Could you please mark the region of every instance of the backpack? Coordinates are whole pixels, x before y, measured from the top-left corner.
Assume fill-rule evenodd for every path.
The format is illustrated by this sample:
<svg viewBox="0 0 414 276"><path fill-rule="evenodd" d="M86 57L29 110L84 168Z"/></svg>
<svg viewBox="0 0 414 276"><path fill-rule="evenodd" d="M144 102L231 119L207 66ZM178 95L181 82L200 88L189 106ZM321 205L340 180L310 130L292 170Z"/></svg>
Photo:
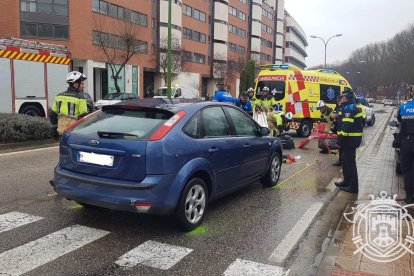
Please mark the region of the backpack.
<svg viewBox="0 0 414 276"><path fill-rule="evenodd" d="M293 139L290 135L284 134L283 133L280 137L280 141L281 139L283 149L295 149L295 147Z"/></svg>

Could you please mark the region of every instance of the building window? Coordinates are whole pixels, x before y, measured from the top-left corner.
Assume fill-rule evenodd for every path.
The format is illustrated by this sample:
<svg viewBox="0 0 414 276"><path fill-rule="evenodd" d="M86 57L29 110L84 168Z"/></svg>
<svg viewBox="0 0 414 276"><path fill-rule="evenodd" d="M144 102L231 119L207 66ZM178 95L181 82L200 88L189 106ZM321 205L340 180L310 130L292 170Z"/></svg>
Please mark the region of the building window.
<svg viewBox="0 0 414 276"><path fill-rule="evenodd" d="M264 31L270 34L274 33L273 32L273 29L265 24L262 23L261 27L262 31Z"/></svg>
<svg viewBox="0 0 414 276"><path fill-rule="evenodd" d="M245 47L229 42L229 45L228 46L229 50L235 52L243 54L245 53Z"/></svg>
<svg viewBox="0 0 414 276"><path fill-rule="evenodd" d="M92 0L92 11L115 18L133 23L139 25L144 26L148 26L148 16L144 14L122 7L102 0ZM58 0L61 1L63 0Z"/></svg>
<svg viewBox="0 0 414 276"><path fill-rule="evenodd" d="M97 46L101 46L101 41L103 41L105 46L111 48L122 50L126 50L126 46L121 36L95 31L93 31L93 44ZM148 43L144 41L136 40L134 40L134 50L139 53L148 53Z"/></svg>
<svg viewBox="0 0 414 276"><path fill-rule="evenodd" d="M233 25L229 24L229 32L233 33L241 37L245 37L246 35L246 31Z"/></svg>
<svg viewBox="0 0 414 276"><path fill-rule="evenodd" d="M246 14L231 6L229 6L228 11L229 9L229 14L233 15L234 16L239 18L240 19L245 21L246 19Z"/></svg>
<svg viewBox="0 0 414 276"><path fill-rule="evenodd" d="M183 30L183 38L188 39L189 39L203 43L207 42L206 41L206 35L190 29L188 29L184 27Z"/></svg>
<svg viewBox="0 0 414 276"><path fill-rule="evenodd" d="M272 48L273 43L270 41L263 38L261 38L261 45L264 46L271 48Z"/></svg>
<svg viewBox="0 0 414 276"><path fill-rule="evenodd" d="M196 53L185 51L183 51L183 56L186 61L198 63L203 64L205 63L205 55L203 55Z"/></svg>
<svg viewBox="0 0 414 276"><path fill-rule="evenodd" d="M273 16L272 12L267 11L266 9L262 8L262 16L264 16L268 18L273 21Z"/></svg>
<svg viewBox="0 0 414 276"><path fill-rule="evenodd" d="M42 38L55 39L69 39L69 27L65 25L46 24L34 22L21 22L21 36L24 37Z"/></svg>
<svg viewBox="0 0 414 276"><path fill-rule="evenodd" d="M34 13L57 15L68 16L68 0L21 0L21 12Z"/></svg>
<svg viewBox="0 0 414 276"><path fill-rule="evenodd" d="M272 62L272 56L270 55L268 55L264 53L260 53L260 59L263 60L267 61Z"/></svg>
<svg viewBox="0 0 414 276"><path fill-rule="evenodd" d="M192 17L200 21L205 22L206 22L206 14L203 12L184 4L183 7L183 14L187 15L188 16Z"/></svg>

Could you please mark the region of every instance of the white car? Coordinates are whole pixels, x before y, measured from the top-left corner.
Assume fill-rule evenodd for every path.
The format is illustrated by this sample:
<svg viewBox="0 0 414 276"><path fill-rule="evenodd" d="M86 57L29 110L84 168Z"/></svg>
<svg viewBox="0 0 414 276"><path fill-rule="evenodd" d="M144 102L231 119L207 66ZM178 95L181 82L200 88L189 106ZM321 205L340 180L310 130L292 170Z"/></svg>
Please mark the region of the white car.
<svg viewBox="0 0 414 276"><path fill-rule="evenodd" d="M132 93L111 93L107 95L103 98L104 99L99 100L95 103L95 107L96 109L100 109L103 106L115 104L120 102L123 101L134 99L138 99L138 96Z"/></svg>
<svg viewBox="0 0 414 276"><path fill-rule="evenodd" d="M359 103L364 106L363 107L365 110L366 115L365 122L368 126L373 126L375 123L375 116L373 106L368 103L367 99L366 99L362 97L358 97Z"/></svg>

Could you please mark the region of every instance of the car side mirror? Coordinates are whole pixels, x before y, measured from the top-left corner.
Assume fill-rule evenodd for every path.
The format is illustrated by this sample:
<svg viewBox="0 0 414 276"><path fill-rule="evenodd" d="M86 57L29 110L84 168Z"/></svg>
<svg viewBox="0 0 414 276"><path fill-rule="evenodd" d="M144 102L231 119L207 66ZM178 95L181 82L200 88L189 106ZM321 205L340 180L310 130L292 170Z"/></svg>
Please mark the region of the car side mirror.
<svg viewBox="0 0 414 276"><path fill-rule="evenodd" d="M399 125L400 124L396 121L390 121L388 124L389 126L394 127L398 127Z"/></svg>
<svg viewBox="0 0 414 276"><path fill-rule="evenodd" d="M266 127L261 127L260 132L260 136L266 136L270 134L270 129Z"/></svg>

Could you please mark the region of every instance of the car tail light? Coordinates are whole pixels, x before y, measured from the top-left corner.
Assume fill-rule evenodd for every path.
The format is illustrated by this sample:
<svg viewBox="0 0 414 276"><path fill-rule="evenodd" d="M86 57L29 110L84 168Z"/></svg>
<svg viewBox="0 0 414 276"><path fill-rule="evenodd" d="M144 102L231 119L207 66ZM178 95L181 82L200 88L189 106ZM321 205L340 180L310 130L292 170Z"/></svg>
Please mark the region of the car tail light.
<svg viewBox="0 0 414 276"><path fill-rule="evenodd" d="M94 112L85 116L78 120L73 124L69 126L69 127L64 130L64 132L68 132L72 130L74 128L81 123L85 121L91 117L96 115L102 111L100 110L98 110Z"/></svg>
<svg viewBox="0 0 414 276"><path fill-rule="evenodd" d="M148 202L135 202L131 204L138 210L136 211L142 212L146 212L152 207L152 203Z"/></svg>
<svg viewBox="0 0 414 276"><path fill-rule="evenodd" d="M184 117L186 113L184 111L180 111L163 124L150 138L149 140L152 141L156 141L162 139L178 122Z"/></svg>

